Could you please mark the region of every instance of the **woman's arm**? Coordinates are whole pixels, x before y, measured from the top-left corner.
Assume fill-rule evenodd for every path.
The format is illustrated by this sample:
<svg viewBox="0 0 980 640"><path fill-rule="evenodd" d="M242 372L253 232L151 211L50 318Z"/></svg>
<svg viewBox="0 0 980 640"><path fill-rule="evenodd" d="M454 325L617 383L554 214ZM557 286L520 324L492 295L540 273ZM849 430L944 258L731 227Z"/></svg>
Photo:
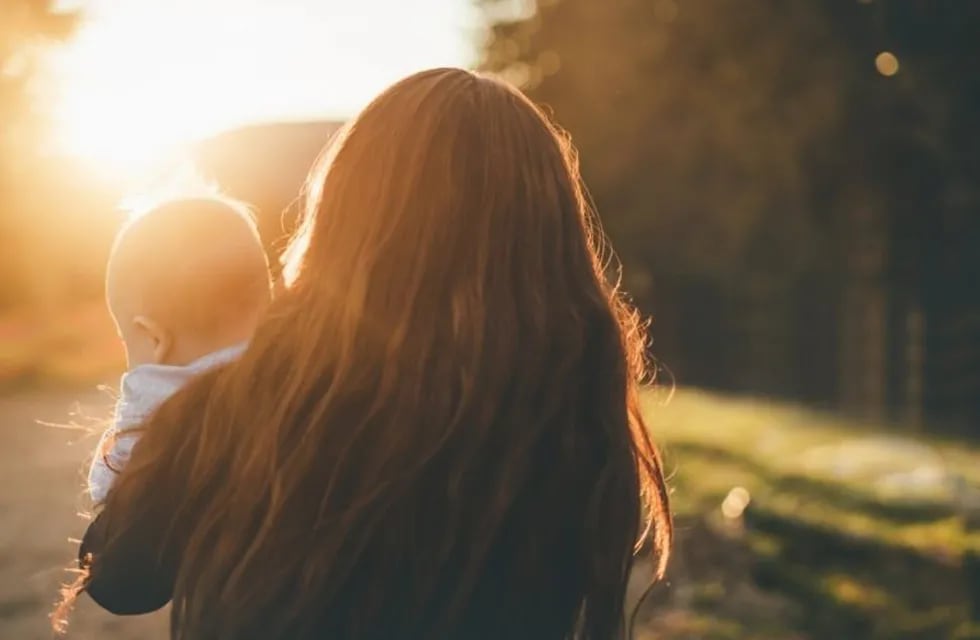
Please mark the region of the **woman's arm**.
<svg viewBox="0 0 980 640"><path fill-rule="evenodd" d="M187 491L186 480L188 471L185 457L163 447L151 437L149 428L132 449L132 457L109 491L103 508L85 532L79 551L79 565L87 574L84 589L96 603L113 613L122 615L147 613L163 607L172 597L180 558L180 538L187 533L183 527L176 527ZM160 429L166 426L158 423L149 426Z"/></svg>
<svg viewBox="0 0 980 640"><path fill-rule="evenodd" d="M112 613L125 614L147 613L161 608L172 598L184 545L193 522L194 506L188 502L192 462L206 432L204 420L219 371L215 369L193 380L160 406L141 426L139 439L132 448L129 460L109 491L103 509L87 529L79 550L80 567L88 573L84 589L95 602ZM221 445L214 445L213 451L222 451ZM207 497L196 495L198 501Z"/></svg>
<svg viewBox="0 0 980 640"><path fill-rule="evenodd" d="M94 601L111 613L122 615L149 613L166 605L172 597L178 561L171 544L165 544L165 536L170 527L170 521L153 513L156 509L141 509L142 513L133 518L119 518L110 510L105 510L96 517L85 532L79 551L80 566L88 572L84 589Z"/></svg>

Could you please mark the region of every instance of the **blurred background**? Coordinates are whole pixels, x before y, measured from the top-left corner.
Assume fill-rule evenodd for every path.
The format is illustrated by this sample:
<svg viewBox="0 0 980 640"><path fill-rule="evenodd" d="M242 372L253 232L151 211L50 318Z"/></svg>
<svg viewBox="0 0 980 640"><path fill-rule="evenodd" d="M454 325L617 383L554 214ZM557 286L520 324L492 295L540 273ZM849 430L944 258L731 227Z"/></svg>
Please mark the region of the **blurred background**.
<svg viewBox="0 0 980 640"><path fill-rule="evenodd" d="M298 210L295 200L311 162L337 126L393 80L430 65L468 66L498 73L524 89L570 131L582 154L583 173L624 267L624 284L650 318L660 386L645 396L652 427L667 456L680 536L669 579L635 607L636 637L680 639L980 638L980 154L980 4L969 0L390 0L0 1L0 637L48 638L46 615L84 525L81 471L112 403L111 386L123 368L122 351L101 301L103 266L111 239L130 206L193 175L255 206L270 255L275 255ZM83 601L70 635L114 639L165 636L165 617L112 618ZM650 568L641 558L629 595L637 603Z"/></svg>

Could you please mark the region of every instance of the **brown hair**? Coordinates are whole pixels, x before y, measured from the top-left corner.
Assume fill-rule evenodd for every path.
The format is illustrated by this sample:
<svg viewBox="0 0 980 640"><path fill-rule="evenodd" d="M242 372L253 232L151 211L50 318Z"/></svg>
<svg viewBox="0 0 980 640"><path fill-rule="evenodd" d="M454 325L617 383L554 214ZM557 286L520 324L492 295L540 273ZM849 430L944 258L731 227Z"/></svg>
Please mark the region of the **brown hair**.
<svg viewBox="0 0 980 640"><path fill-rule="evenodd" d="M457 69L435 69L407 77L381 94L346 128L313 178L314 194L288 262L292 279L240 361L191 383L156 412L105 508L128 514L166 482L176 464L188 470L182 502L174 515L181 551L173 606L174 637L265 637L404 638L575 638L603 640L622 634L625 587L637 544L649 535L662 572L672 533L662 468L639 409L638 385L644 374L645 336L636 314L606 278L599 250L602 239L583 191L571 143L520 92L495 80Z"/></svg>

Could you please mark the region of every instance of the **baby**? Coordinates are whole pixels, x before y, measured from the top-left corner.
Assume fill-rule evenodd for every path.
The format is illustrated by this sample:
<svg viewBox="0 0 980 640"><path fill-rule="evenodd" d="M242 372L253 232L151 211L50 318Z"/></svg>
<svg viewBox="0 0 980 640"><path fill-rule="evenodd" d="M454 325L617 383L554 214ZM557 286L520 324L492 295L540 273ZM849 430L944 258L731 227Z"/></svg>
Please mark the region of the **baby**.
<svg viewBox="0 0 980 640"><path fill-rule="evenodd" d="M107 267L106 292L109 309L125 346L128 370L122 377L120 395L112 424L104 433L89 470L88 489L95 503L103 502L118 471L126 464L139 431L133 431L150 413L191 378L211 368L231 361L240 356L271 299L268 262L249 210L234 201L210 197L170 201L142 215L125 226L115 240Z"/></svg>

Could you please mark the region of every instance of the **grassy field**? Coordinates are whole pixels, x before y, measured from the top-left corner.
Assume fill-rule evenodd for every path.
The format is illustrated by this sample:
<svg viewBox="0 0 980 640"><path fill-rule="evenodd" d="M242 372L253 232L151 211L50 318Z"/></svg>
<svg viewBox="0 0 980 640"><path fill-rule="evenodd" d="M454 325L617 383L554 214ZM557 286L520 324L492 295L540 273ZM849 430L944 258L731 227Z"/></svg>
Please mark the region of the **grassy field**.
<svg viewBox="0 0 980 640"><path fill-rule="evenodd" d="M896 435L871 425L782 404L723 397L687 390L664 405L661 398L650 395L648 412L666 452L680 532L669 589L663 589L641 613L647 629L660 628L661 634L650 637L722 639L761 638L866 638L897 639L980 638L976 621L980 611L980 534L980 449L974 444L918 434Z"/></svg>
<svg viewBox="0 0 980 640"><path fill-rule="evenodd" d="M666 455L678 525L678 540L668 582L653 589L637 610L636 638L727 640L980 638L974 623L980 611L980 446L919 434L887 435L878 427L784 404L720 396L685 389L665 403L663 394L651 393L646 397L651 426ZM0 639L50 638L47 615L75 547L68 541L83 531L82 469L113 398L90 383L65 388L67 382L107 378L118 371L119 350L96 309L78 315L98 329L98 346L31 322L0 324L1 335L29 336L33 348L17 343L21 367L8 366L0 385L0 428L3 434L0 471ZM166 637L165 613L135 618L117 618L104 613L82 598L68 637L113 640ZM630 590L630 603L638 600L651 569L641 557ZM58 357L38 360L30 352L49 349L58 344Z"/></svg>

